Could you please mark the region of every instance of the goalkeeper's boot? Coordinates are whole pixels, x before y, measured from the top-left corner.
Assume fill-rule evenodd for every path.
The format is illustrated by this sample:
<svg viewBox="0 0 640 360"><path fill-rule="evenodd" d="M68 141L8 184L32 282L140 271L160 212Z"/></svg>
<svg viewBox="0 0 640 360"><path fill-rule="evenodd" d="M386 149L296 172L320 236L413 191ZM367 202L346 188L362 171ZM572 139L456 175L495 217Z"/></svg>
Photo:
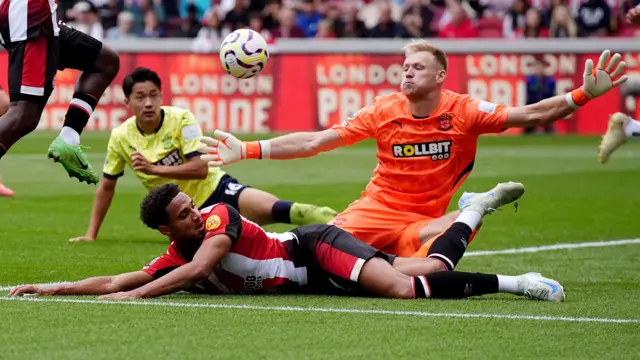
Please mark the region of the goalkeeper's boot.
<svg viewBox="0 0 640 360"><path fill-rule="evenodd" d="M494 212L500 207L518 200L523 195L525 191L523 183L511 182L506 183L500 183L488 192L480 193L465 192L461 197L458 204L460 210L468 209L476 211L483 215ZM517 208L517 202L513 205Z"/></svg>
<svg viewBox="0 0 640 360"><path fill-rule="evenodd" d="M297 225L326 224L339 214L338 212L328 207L321 207L308 204L294 203L290 210L290 217L291 223Z"/></svg>
<svg viewBox="0 0 640 360"><path fill-rule="evenodd" d="M558 282L552 279L546 278L539 273L532 272L519 276L518 287L522 292L525 298L532 300L538 300L558 302L562 302L566 299L566 295L563 286Z"/></svg>
<svg viewBox="0 0 640 360"><path fill-rule="evenodd" d="M630 122L630 118L624 114L619 112L612 115L609 119L607 132L603 135L599 147L598 156L600 164L605 164L608 160L611 154L618 148L627 142L627 138L624 129L626 125Z"/></svg>
<svg viewBox="0 0 640 360"><path fill-rule="evenodd" d="M74 145L68 144L62 137L58 137L50 144L48 151L48 157L53 159L56 162L60 162L69 175L71 177L75 177L81 182L86 182L89 184L97 184L99 179L83 151L89 148L81 145Z"/></svg>

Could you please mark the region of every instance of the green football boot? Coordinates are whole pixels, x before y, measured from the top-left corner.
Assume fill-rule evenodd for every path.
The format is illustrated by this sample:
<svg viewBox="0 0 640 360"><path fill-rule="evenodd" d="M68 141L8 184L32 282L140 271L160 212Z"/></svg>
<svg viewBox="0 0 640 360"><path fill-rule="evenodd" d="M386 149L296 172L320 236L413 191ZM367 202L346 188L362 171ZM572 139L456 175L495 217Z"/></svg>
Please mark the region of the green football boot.
<svg viewBox="0 0 640 360"><path fill-rule="evenodd" d="M58 137L50 144L48 151L48 157L52 159L56 162L60 162L69 175L71 177L75 177L81 182L85 181L89 184L97 184L99 180L98 176L94 171L83 150L88 149L88 147L80 145L73 145L69 144L62 139L62 137Z"/></svg>

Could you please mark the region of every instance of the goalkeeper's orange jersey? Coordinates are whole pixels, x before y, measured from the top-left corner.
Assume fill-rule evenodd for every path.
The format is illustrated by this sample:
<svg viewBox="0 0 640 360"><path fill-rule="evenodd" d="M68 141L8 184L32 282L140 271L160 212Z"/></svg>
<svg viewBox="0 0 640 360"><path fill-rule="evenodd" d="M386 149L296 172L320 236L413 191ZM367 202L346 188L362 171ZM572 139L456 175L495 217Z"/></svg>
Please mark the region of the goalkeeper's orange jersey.
<svg viewBox="0 0 640 360"><path fill-rule="evenodd" d="M378 164L370 181L362 195L370 197L391 208L405 212L411 212L434 218L444 215L452 197L474 167L478 136L485 133L498 133L503 131L509 107L475 99L451 91L443 90L441 101L436 110L428 118L416 118L409 111L406 97L401 93L377 97L373 104L362 109L341 124L333 127L346 142L351 144L370 138L376 139Z"/></svg>

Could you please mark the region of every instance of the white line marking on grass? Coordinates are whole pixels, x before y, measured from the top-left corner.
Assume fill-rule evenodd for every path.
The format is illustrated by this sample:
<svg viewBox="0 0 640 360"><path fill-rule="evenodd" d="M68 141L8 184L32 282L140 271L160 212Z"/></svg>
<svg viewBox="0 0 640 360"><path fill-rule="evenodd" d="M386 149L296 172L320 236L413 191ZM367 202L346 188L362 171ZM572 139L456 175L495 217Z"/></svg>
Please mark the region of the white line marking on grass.
<svg viewBox="0 0 640 360"><path fill-rule="evenodd" d="M470 251L465 253L464 257L471 256L487 256L507 254L532 253L547 251L596 247L604 247L634 244L640 244L640 238L634 239L626 239L610 241L589 242L577 243L566 243L560 244L539 246L533 247L517 248L497 250L479 251Z"/></svg>
<svg viewBox="0 0 640 360"><path fill-rule="evenodd" d="M362 314L429 317L460 318L482 318L514 320L555 321L574 322L607 323L626 324L624 323L640 324L640 319L623 319L601 318L546 316L489 314L451 313L436 313L412 311L380 310L351 309L337 308L296 307L282 306L265 306L218 304L188 303L155 301L117 301L72 299L25 297L0 297L0 301L44 302L57 303L70 303L116 305L151 306L157 306L187 308L232 309L274 311L307 312Z"/></svg>

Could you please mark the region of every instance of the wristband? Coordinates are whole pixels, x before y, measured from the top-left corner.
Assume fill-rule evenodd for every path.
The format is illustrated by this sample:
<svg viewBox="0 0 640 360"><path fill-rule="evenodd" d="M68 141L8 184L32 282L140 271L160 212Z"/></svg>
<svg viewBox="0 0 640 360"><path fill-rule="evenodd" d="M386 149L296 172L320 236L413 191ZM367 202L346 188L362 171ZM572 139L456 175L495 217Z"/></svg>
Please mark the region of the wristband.
<svg viewBox="0 0 640 360"><path fill-rule="evenodd" d="M584 105L591 100L582 88L578 88L569 93L565 94L565 98L567 102L573 109L577 109Z"/></svg>
<svg viewBox="0 0 640 360"><path fill-rule="evenodd" d="M245 145L245 159L261 159L262 157L262 153L260 144L257 140L252 142L246 142Z"/></svg>

